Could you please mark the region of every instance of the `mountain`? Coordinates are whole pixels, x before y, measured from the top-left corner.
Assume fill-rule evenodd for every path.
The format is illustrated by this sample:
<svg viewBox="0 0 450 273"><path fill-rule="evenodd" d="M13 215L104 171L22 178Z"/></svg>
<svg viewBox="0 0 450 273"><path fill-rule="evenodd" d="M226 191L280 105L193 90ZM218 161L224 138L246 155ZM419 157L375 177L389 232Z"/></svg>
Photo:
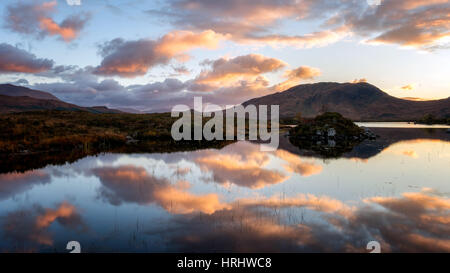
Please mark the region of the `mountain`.
<svg viewBox="0 0 450 273"><path fill-rule="evenodd" d="M25 96L38 99L53 100L59 100L58 98L51 94L46 92L30 89L25 87L17 86L9 84L0 84L0 95L10 96L17 97L23 97Z"/></svg>
<svg viewBox="0 0 450 273"><path fill-rule="evenodd" d="M0 113L6 113L21 112L39 110L56 110L79 111L87 111L82 107L57 100L51 100L39 99L26 96L19 97L17 96L8 96L0 95Z"/></svg>
<svg viewBox="0 0 450 273"><path fill-rule="evenodd" d="M450 97L446 99L425 101L415 101L402 99L391 96L371 84L365 83L345 83L324 82L320 83L299 85L284 91L261 97L252 99L243 103L244 106L251 104L256 105L280 105L280 117L285 118L294 117L300 112L303 117L314 117L323 112L337 112L350 119L362 121L388 121L415 120L420 118L427 114L431 114L437 117L450 117Z"/></svg>
<svg viewBox="0 0 450 273"><path fill-rule="evenodd" d="M46 92L30 89L25 87L21 87L8 84L0 85L0 113L9 113L42 110L54 110L77 111L85 111L93 113L122 113L122 111L108 108L104 106L84 107L62 101L51 94Z"/></svg>

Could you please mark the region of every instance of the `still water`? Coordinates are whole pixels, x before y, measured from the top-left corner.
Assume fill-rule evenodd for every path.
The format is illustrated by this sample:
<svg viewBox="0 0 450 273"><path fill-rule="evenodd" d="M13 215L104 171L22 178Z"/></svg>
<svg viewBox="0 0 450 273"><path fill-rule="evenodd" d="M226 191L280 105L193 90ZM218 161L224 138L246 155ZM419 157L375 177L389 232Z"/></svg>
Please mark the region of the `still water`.
<svg viewBox="0 0 450 273"><path fill-rule="evenodd" d="M71 164L47 167L40 169L0 174L0 252L67 252L66 243L74 240L80 242L83 252L367 252L366 246L369 241L379 241L382 252L450 252L450 135L443 129L390 129L374 131L381 136L377 141L364 143L340 158L326 159L304 154L282 137L280 148L274 152L261 152L257 143L237 142L220 149L210 149L187 152L149 154L105 154L83 158Z"/></svg>
<svg viewBox="0 0 450 273"><path fill-rule="evenodd" d="M363 126L371 128L450 128L450 125L436 124L429 125L427 124L415 124L411 122L357 122L355 123L359 126Z"/></svg>

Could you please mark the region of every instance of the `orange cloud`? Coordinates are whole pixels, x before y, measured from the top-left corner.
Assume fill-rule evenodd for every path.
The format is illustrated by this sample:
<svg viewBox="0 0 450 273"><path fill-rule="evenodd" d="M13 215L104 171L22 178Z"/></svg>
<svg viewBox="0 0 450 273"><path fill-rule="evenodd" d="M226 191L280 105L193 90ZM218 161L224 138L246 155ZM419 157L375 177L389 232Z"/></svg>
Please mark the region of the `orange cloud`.
<svg viewBox="0 0 450 273"><path fill-rule="evenodd" d="M279 91L284 91L294 86L299 84L301 81L306 80L312 79L316 77L321 75L321 73L320 69L312 67L306 66L301 66L295 69L285 71L284 76L287 80L272 87L274 90Z"/></svg>
<svg viewBox="0 0 450 273"><path fill-rule="evenodd" d="M303 35L290 36L286 35L248 35L244 37L236 39L237 42L246 43L262 43L270 45L274 47L285 46L290 46L298 48L303 48L322 47L336 42L351 34L347 27L341 27L336 29L319 31Z"/></svg>
<svg viewBox="0 0 450 273"><path fill-rule="evenodd" d="M38 58L34 55L26 51L10 45L5 43L0 43L0 72L7 73L35 73L42 72L50 70L53 66L54 62L51 60Z"/></svg>
<svg viewBox="0 0 450 273"><path fill-rule="evenodd" d="M206 30L200 33L196 33L189 31L174 31L167 34L158 40L155 50L158 54L162 54L171 57L188 51L195 48L199 48L214 49L218 47L220 41L226 39L227 35L219 34L211 30Z"/></svg>
<svg viewBox="0 0 450 273"><path fill-rule="evenodd" d="M46 31L51 35L60 35L64 41L69 42L76 38L77 36L75 29L68 27L62 27L55 22L50 18L41 18L40 21L40 25L42 29Z"/></svg>
<svg viewBox="0 0 450 273"><path fill-rule="evenodd" d="M448 3L448 1L446 0L408 0L406 1L398 1L397 5L399 5L402 9L409 10L415 9L428 6L430 5L443 4Z"/></svg>
<svg viewBox="0 0 450 273"><path fill-rule="evenodd" d="M240 80L249 79L254 79L262 74L279 70L287 65L285 62L274 58L269 58L259 54L250 54L248 55L240 56L229 59L223 58L216 60L211 63L211 70L205 70L196 78L195 82L199 84L212 84L216 86L227 85L234 83Z"/></svg>
<svg viewBox="0 0 450 273"><path fill-rule="evenodd" d="M304 19L307 20L309 16L316 16L310 13L316 10L324 10L323 8L317 7L315 1L267 1L251 2L232 0L222 2L199 0L184 0L179 2L175 1L168 1L172 4L172 8L180 11L179 16L176 20L176 23L185 27L188 25L196 29L201 29L210 28L217 32L230 34L230 39L239 43L248 43L275 46L287 45L302 48L307 48L317 46L323 46L341 39L350 33L344 25L330 30L322 30L303 35L293 35L267 34L268 33L277 33L271 30L279 21L286 20L293 20L300 21Z"/></svg>
<svg viewBox="0 0 450 273"><path fill-rule="evenodd" d="M7 27L12 30L24 34L32 34L40 38L47 36L58 36L66 42L70 42L77 38L80 32L91 17L87 14L80 14L69 16L60 23L55 22L52 18L52 15L55 11L57 5L57 1L50 1L52 2L34 3L25 3L23 2L14 4L7 7Z"/></svg>
<svg viewBox="0 0 450 273"><path fill-rule="evenodd" d="M149 69L157 65L163 65L168 63L173 59L185 61L187 57L186 52L195 48L201 48L212 49L217 47L220 41L226 38L226 35L218 34L210 30L208 30L198 33L187 31L172 31L156 41L143 39L135 41L125 41L121 39L115 39L103 45L102 50L103 59L100 66L96 68L95 73L102 75L111 76L115 75L125 77L135 77L145 75Z"/></svg>
<svg viewBox="0 0 450 273"><path fill-rule="evenodd" d="M448 1L440 0L433 1L411 0L386 0L377 9L376 13L367 16L363 16L361 20L354 22L354 27L363 29L370 22L372 22L372 29L381 32L377 37L369 39L369 42L380 43L394 44L428 50L432 50L443 45L444 38L450 37L450 31L448 30L450 25L450 8Z"/></svg>
<svg viewBox="0 0 450 273"><path fill-rule="evenodd" d="M260 1L240 1L236 0L222 1L194 0L168 0L168 4L174 12L168 15L164 9L160 13L172 18L172 22L179 26L187 27L198 30L211 29L219 33L230 34L230 39L239 43L248 43L277 47L286 45L301 48L307 48L326 45L337 42L347 36L359 36L373 43L397 44L403 46L410 46L427 50L431 50L448 47L449 27L449 5L447 0L383 0L381 5L371 5L367 2L362 1L356 5L348 1L270 0ZM281 35L278 29L282 22L307 23L311 20L319 20L321 24L319 30L306 34Z"/></svg>
<svg viewBox="0 0 450 273"><path fill-rule="evenodd" d="M351 82L353 83L367 83L367 79L366 78L362 78L360 79L356 79Z"/></svg>
<svg viewBox="0 0 450 273"><path fill-rule="evenodd" d="M400 89L407 90L413 90L414 88L414 86L410 84L409 84L405 86L400 87L402 88Z"/></svg>

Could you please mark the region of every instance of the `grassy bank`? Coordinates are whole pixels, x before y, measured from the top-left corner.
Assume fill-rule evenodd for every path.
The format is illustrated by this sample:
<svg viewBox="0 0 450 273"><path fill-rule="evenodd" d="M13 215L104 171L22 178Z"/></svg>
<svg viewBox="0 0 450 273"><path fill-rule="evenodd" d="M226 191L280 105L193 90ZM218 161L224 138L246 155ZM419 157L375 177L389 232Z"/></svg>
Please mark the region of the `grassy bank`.
<svg viewBox="0 0 450 273"><path fill-rule="evenodd" d="M117 147L126 144L131 138L135 140L157 140L162 139L167 140L171 138L170 131L174 119L170 117L170 113L160 114L147 114L143 115L129 114L96 114L85 112L42 111L0 115L0 153L16 153L78 149L84 151Z"/></svg>
<svg viewBox="0 0 450 273"><path fill-rule="evenodd" d="M171 118L170 113L154 114L95 114L87 112L41 111L0 115L0 173L15 171L24 171L44 167L49 164L57 165L75 161L85 156L94 155L104 152L119 153L136 153L175 152L209 148L221 148L233 141L174 141L171 135L171 129L173 122L178 118Z"/></svg>

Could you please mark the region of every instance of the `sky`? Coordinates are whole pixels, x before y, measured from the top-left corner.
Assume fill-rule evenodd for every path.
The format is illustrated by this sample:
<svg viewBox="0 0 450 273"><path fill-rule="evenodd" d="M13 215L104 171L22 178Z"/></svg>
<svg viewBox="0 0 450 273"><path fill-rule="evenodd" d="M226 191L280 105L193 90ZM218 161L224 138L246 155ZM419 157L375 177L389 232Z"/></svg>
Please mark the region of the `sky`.
<svg viewBox="0 0 450 273"><path fill-rule="evenodd" d="M393 96L404 98L437 99L450 97L450 2L446 0L258 0L251 1L233 0L169 0L161 1L123 0L2 0L0 6L0 83L11 83L49 92L65 101L84 106L104 105L109 107L150 112L170 110L176 104L192 104L194 96L203 96L203 101L223 106L237 104L252 98L283 91L295 85L325 81L340 82L367 81Z"/></svg>

